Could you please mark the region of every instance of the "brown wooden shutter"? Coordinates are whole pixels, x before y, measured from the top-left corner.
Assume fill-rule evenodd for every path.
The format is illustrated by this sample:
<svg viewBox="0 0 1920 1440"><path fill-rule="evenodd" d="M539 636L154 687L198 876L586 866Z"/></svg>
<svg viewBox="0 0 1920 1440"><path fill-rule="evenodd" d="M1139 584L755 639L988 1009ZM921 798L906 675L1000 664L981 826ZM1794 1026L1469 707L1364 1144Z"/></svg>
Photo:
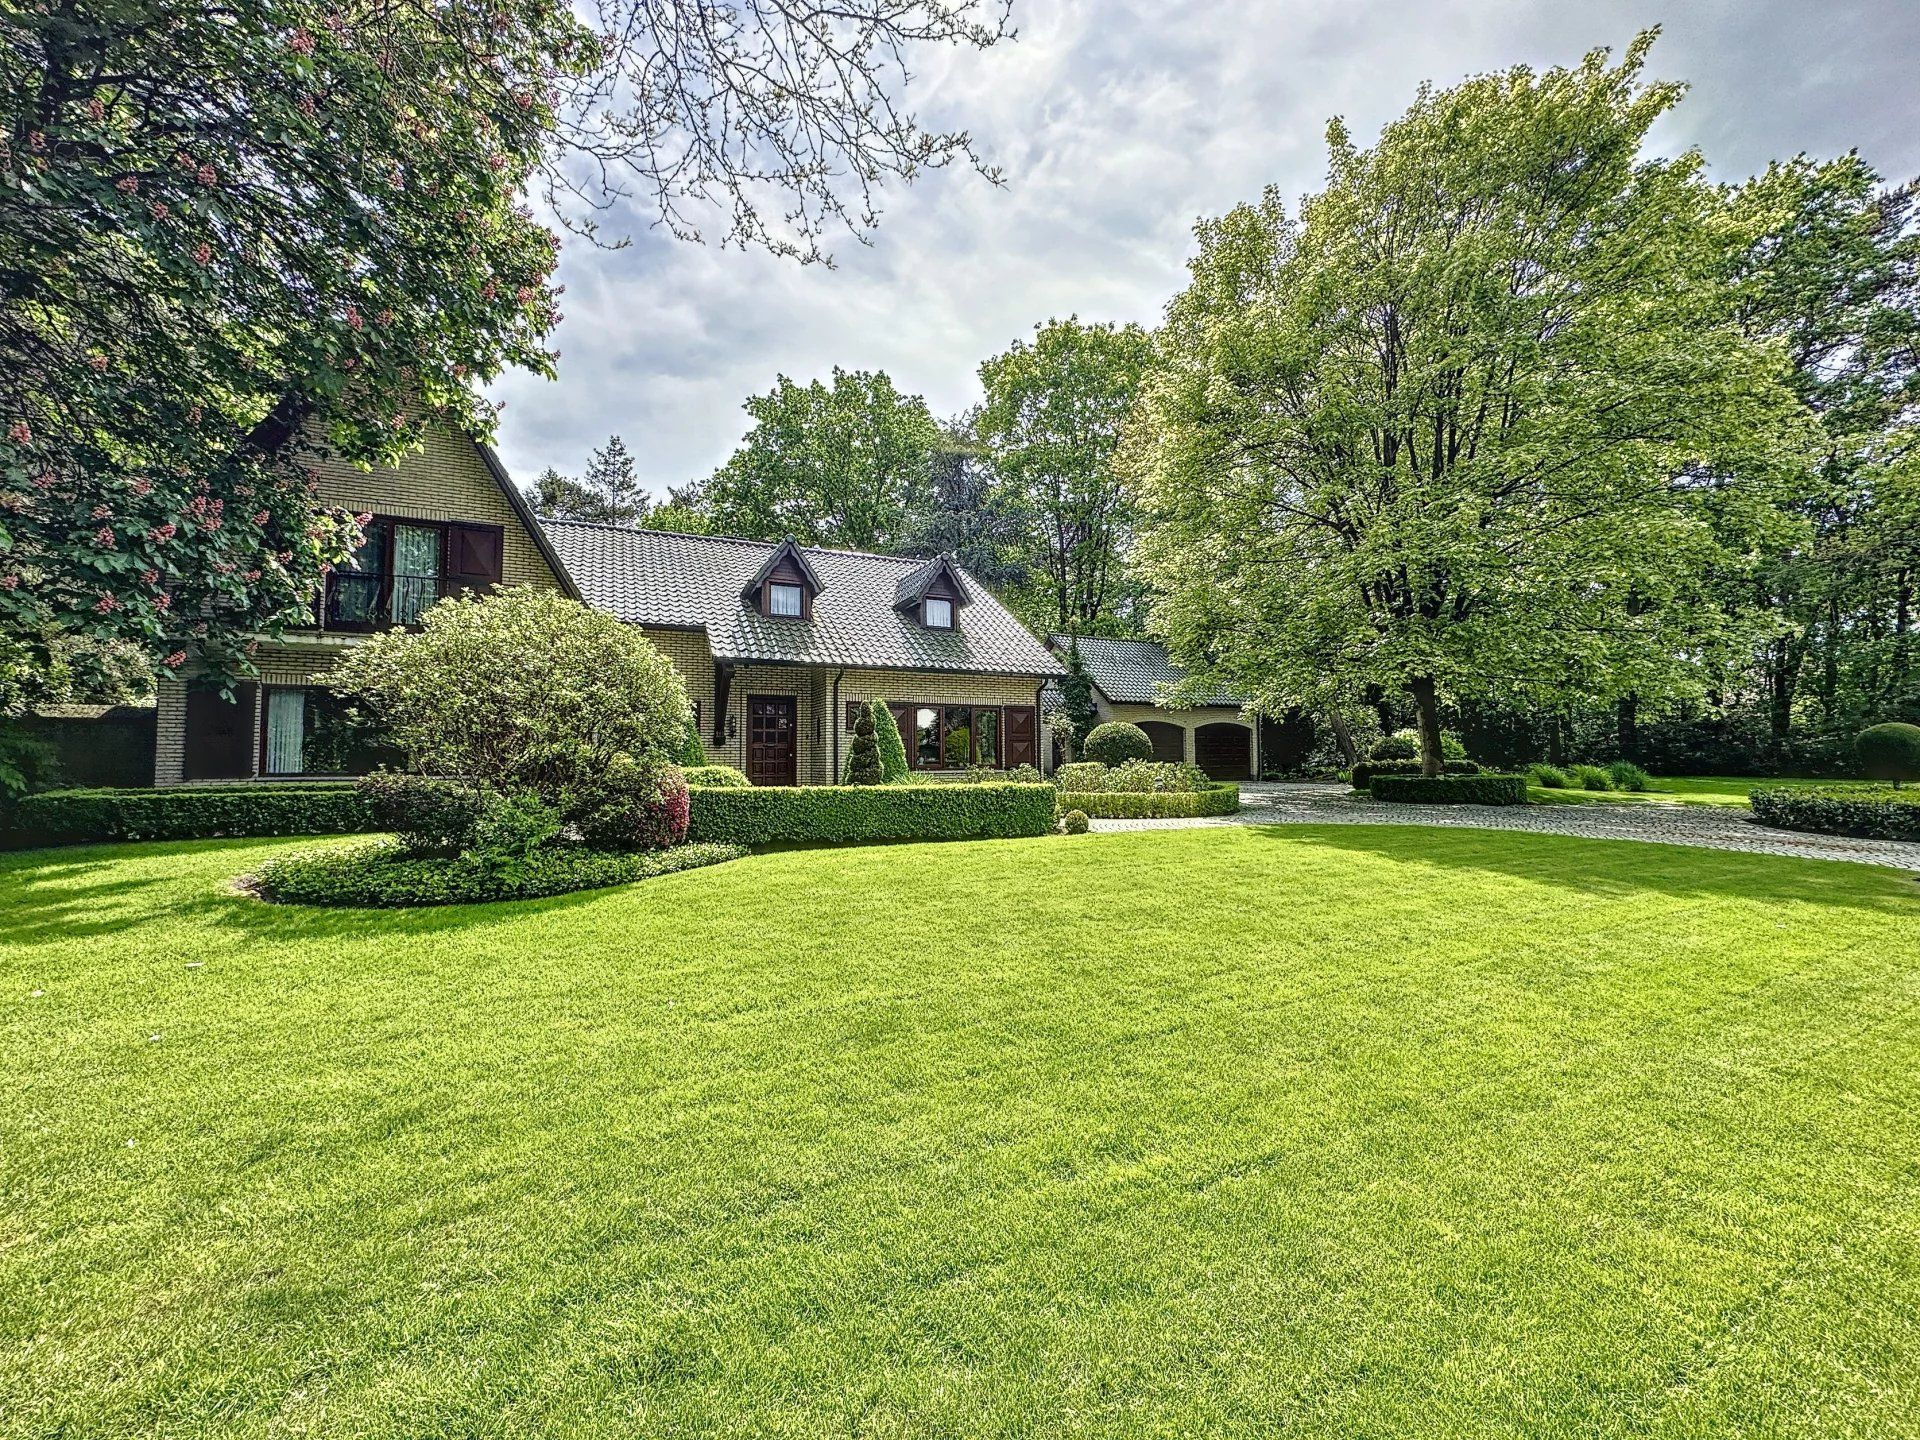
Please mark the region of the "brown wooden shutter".
<svg viewBox="0 0 1920 1440"><path fill-rule="evenodd" d="M447 536L447 578L449 591L483 590L500 583L502 577L503 533L500 527L456 524L449 526Z"/></svg>
<svg viewBox="0 0 1920 1440"><path fill-rule="evenodd" d="M1005 748L1004 764L1009 768L1023 764L1030 765L1036 764L1036 709L1030 707L1008 707L1004 710Z"/></svg>
<svg viewBox="0 0 1920 1440"><path fill-rule="evenodd" d="M255 686L247 684L235 687L236 700L228 701L213 689L190 689L187 694L184 754L184 775L187 780L248 778L252 775L255 749Z"/></svg>

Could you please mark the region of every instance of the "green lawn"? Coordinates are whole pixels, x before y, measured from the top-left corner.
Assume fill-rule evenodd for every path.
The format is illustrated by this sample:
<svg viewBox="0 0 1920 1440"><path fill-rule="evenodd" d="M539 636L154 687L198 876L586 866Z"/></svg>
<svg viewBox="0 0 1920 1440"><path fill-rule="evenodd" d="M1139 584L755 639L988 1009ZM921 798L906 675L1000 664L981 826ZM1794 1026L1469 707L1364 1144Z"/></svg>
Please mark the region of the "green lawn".
<svg viewBox="0 0 1920 1440"><path fill-rule="evenodd" d="M1356 826L1222 829L771 854L619 890L493 909L364 915L274 909L230 894L226 878L290 842L219 842L46 852L0 860L0 1435L149 1436L1913 1436L1920 1370L1920 885L1869 867L1490 832Z"/></svg>
<svg viewBox="0 0 1920 1440"><path fill-rule="evenodd" d="M1702 804L1746 808L1750 792L1758 786L1804 788L1834 784L1831 780L1785 779L1757 779L1749 777L1655 777L1646 792L1592 792L1577 790L1557 790L1529 787L1529 799L1535 803L1572 804L1601 802Z"/></svg>

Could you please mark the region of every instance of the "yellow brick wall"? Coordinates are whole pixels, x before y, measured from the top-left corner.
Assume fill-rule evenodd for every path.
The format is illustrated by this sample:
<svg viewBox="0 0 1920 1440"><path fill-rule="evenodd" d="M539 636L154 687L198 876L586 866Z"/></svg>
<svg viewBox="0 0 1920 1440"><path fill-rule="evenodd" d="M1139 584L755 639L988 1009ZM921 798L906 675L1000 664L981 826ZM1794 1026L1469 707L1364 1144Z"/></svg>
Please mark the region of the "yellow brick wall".
<svg viewBox="0 0 1920 1440"><path fill-rule="evenodd" d="M364 470L336 458L318 462L320 500L325 505L406 518L473 521L503 526L503 585L528 584L557 587L560 582L486 466L475 444L468 437L437 425L429 429L422 447L403 459L399 468Z"/></svg>
<svg viewBox="0 0 1920 1440"><path fill-rule="evenodd" d="M1097 723L1116 721L1137 724L1152 721L1174 724L1184 730L1185 758L1191 763L1195 757L1194 732L1202 726L1230 722L1250 731L1255 728L1245 720L1236 706L1212 706L1189 709L1176 709L1146 704L1116 704L1095 693ZM1049 725L1044 738L1044 746L1050 757L1052 749L1052 729ZM1253 741L1257 747L1257 732Z"/></svg>
<svg viewBox="0 0 1920 1440"><path fill-rule="evenodd" d="M255 685L252 726L257 733L260 722L260 687L276 685L307 685L332 669L345 649L358 640L262 645L254 659L259 672ZM184 780L185 726L187 684L184 680L163 680L157 685L156 708L155 785L179 784ZM254 763L257 769L259 758L256 752Z"/></svg>

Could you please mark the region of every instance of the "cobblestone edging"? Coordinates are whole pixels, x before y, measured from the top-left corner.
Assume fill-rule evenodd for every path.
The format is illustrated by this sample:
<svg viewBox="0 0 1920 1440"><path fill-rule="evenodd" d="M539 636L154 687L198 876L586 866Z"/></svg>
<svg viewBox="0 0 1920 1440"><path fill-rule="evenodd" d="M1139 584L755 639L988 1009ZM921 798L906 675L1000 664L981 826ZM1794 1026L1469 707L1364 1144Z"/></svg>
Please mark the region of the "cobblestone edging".
<svg viewBox="0 0 1920 1440"><path fill-rule="evenodd" d="M1172 819L1094 820L1091 829L1103 832L1256 824L1400 824L1521 831L1586 838L1644 841L1793 857L1883 865L1920 873L1920 843L1806 834L1761 826L1743 809L1681 804L1627 803L1516 807L1399 805L1352 797L1345 785L1316 783L1242 784L1242 811L1232 816Z"/></svg>

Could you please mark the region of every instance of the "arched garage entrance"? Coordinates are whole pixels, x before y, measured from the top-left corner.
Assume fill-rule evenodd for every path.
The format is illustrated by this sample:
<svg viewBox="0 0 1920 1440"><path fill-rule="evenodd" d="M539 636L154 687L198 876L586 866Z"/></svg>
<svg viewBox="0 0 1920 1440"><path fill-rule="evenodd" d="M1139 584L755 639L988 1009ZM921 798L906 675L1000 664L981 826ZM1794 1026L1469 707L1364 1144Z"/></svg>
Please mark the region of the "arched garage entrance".
<svg viewBox="0 0 1920 1440"><path fill-rule="evenodd" d="M1140 727L1152 743L1153 751L1152 757L1154 761L1177 763L1185 760L1185 727L1170 722L1149 720L1140 722Z"/></svg>
<svg viewBox="0 0 1920 1440"><path fill-rule="evenodd" d="M1199 726L1195 732L1195 762L1211 778L1225 780L1243 780L1249 778L1251 770L1251 730L1244 725L1225 721Z"/></svg>

